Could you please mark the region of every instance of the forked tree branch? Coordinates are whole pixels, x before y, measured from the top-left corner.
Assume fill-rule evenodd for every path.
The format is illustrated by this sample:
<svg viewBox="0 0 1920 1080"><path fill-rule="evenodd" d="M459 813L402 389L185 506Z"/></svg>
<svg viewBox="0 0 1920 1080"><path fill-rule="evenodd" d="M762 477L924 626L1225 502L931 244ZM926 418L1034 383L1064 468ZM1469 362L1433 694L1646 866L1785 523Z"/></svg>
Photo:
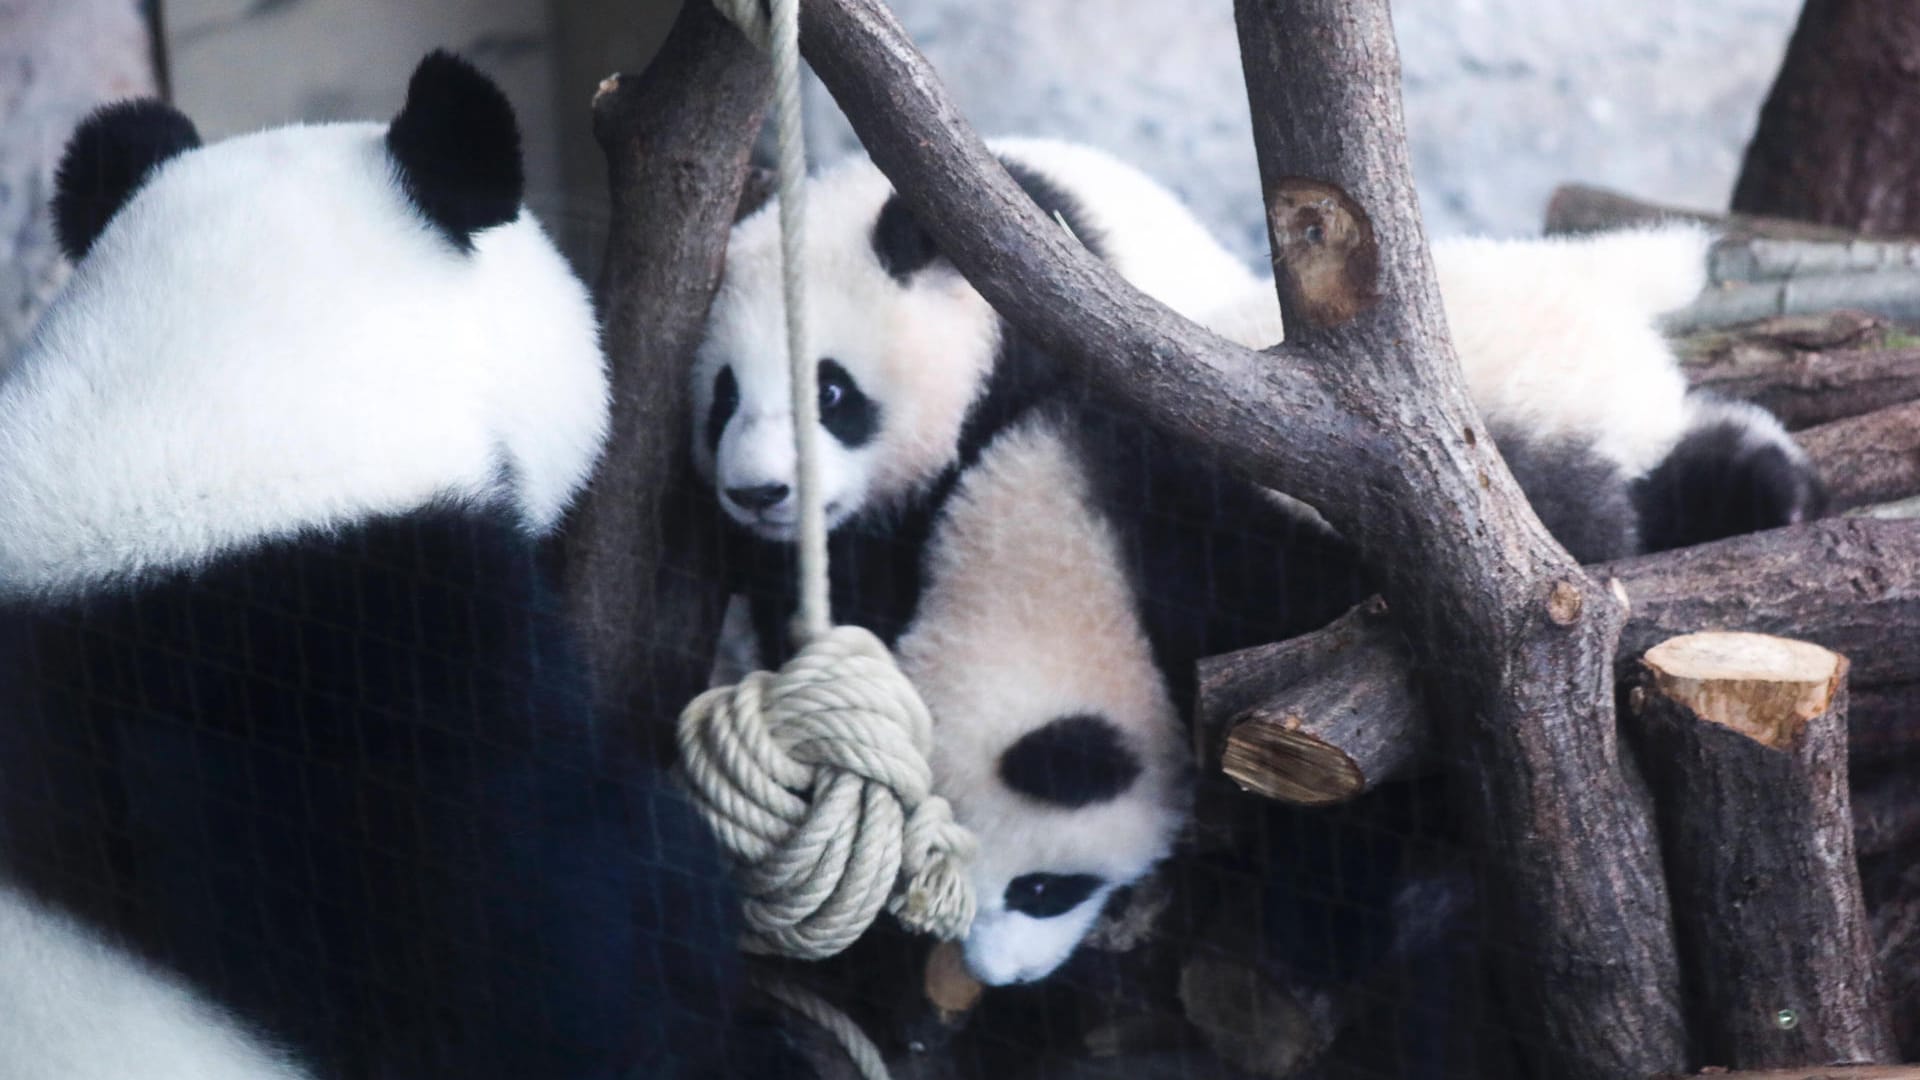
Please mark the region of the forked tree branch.
<svg viewBox="0 0 1920 1080"><path fill-rule="evenodd" d="M972 132L881 0L808 0L803 13L802 47L872 156L959 268L1001 313L1044 347L1078 364L1119 404L1266 484L1310 501L1381 568L1395 613L1412 632L1423 681L1439 716L1461 810L1491 869L1495 923L1510 929L1507 999L1538 1010L1526 1045L1541 1072L1564 1077L1644 1076L1681 1066L1684 1055L1669 907L1647 816L1623 780L1614 738L1612 655L1623 612L1543 531L1472 413L1446 337L1407 165L1394 43L1385 0L1241 0L1237 15L1281 279L1321 280L1328 242L1364 235L1357 302L1311 312L1283 291L1295 322L1286 345L1261 354L1227 345L1139 294L1036 211ZM1302 229L1295 209L1315 210L1314 184L1345 195L1323 202L1365 229Z"/></svg>

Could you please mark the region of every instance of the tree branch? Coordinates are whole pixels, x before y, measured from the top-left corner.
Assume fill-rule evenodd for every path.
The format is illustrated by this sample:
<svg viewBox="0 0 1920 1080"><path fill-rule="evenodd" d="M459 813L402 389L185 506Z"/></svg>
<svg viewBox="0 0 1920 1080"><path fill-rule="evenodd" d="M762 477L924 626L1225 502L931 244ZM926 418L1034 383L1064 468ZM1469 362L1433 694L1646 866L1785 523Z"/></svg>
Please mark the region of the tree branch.
<svg viewBox="0 0 1920 1080"><path fill-rule="evenodd" d="M1541 1025L1530 1045L1544 1070L1566 1077L1646 1075L1681 1063L1677 965L1650 825L1622 782L1613 735L1612 658L1622 612L1544 533L1472 413L1445 335L1407 167L1393 39L1384 0L1241 3L1237 9L1264 182L1271 195L1295 177L1332 185L1365 211L1377 246L1377 298L1346 325L1302 328L1282 347L1259 354L1229 346L1140 295L1033 209L957 113L932 72L879 0L808 0L802 24L802 47L876 162L958 267L998 310L1042 346L1074 362L1119 403L1256 480L1309 501L1385 571L1388 595L1404 625L1416 629L1422 674L1457 760L1461 807L1496 876L1496 919L1513 930L1509 999L1539 1005Z"/></svg>
<svg viewBox="0 0 1920 1080"><path fill-rule="evenodd" d="M563 540L570 608L587 644L600 713L616 723L641 725L640 738L656 756L666 753L677 710L705 686L726 598L718 570L719 532L711 497L699 489L690 465L690 401L686 375L718 279L753 140L771 89L766 60L705 0L689 0L656 59L639 77L615 76L603 84L593 103L595 134L609 160L613 221L597 296L613 389L613 428L597 473Z"/></svg>

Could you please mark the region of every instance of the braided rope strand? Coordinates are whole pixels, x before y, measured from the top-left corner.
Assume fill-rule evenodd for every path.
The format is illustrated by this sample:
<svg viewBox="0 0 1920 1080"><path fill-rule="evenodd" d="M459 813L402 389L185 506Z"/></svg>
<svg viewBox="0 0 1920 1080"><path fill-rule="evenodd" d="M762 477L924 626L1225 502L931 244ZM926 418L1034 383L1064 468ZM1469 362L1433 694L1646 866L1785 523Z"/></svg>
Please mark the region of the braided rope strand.
<svg viewBox="0 0 1920 1080"><path fill-rule="evenodd" d="M813 959L834 955L856 941L884 907L911 928L951 941L965 935L976 904L965 871L975 849L974 837L954 821L949 805L931 791L931 715L882 642L862 628L830 626L825 525L819 476L817 372L806 346L803 294L805 152L801 111L798 0L714 0L715 5L771 56L774 80L783 284L796 448L801 591L796 656L777 673L757 672L735 686L710 689L683 710L678 733L681 778L737 868L750 950Z"/></svg>

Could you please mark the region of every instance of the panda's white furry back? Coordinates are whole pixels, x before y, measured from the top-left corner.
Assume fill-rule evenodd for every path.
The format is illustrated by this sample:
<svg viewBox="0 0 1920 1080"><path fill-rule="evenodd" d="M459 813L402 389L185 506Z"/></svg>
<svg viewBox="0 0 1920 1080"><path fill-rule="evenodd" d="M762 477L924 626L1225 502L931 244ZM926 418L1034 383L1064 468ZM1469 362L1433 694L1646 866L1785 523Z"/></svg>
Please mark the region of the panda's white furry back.
<svg viewBox="0 0 1920 1080"><path fill-rule="evenodd" d="M587 293L522 206L518 129L504 95L464 61L439 53L420 63L393 123L285 127L202 147L188 118L154 101L97 112L71 140L60 171L55 220L77 270L28 348L0 381L0 857L16 883L63 914L8 909L9 929L50 950L99 956L97 1007L123 992L181 1039L223 1039L223 1012L324 1076L588 1077L679 1074L713 1052L742 1053L762 1044L732 1038L733 912L710 836L670 789L594 737L585 677L540 550L593 469L606 428L607 387ZM0 1042L27 1076L56 1076L64 1045L39 1014L0 1009ZM152 970L94 949L96 933L154 961ZM10 971L8 992L83 970ZM110 1022L76 1001L67 1032Z"/></svg>

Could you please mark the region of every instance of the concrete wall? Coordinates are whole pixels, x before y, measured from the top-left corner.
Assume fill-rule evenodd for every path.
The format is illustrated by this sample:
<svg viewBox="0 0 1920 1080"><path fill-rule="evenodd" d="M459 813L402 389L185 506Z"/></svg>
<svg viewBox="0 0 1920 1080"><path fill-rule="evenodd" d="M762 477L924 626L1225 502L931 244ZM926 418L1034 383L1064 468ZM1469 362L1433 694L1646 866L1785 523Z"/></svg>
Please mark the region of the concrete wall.
<svg viewBox="0 0 1920 1080"><path fill-rule="evenodd" d="M1546 197L1558 182L1575 179L1615 186L1640 195L1709 207L1724 206L1745 145L1801 4L1800 0L1400 0L1395 5L1407 118L1422 206L1430 234L1537 232ZM894 8L983 132L1069 135L1120 152L1177 189L1250 259L1265 254L1245 90L1239 73L1231 0L895 0ZM810 102L810 141L817 155L836 156L854 146L851 133L817 84Z"/></svg>
<svg viewBox="0 0 1920 1080"><path fill-rule="evenodd" d="M1536 231L1546 195L1562 179L1596 181L1646 196L1710 207L1724 205L1744 145L1787 39L1801 0L1398 0L1396 11L1417 180L1431 233ZM600 161L587 124L586 103L599 76L617 68L637 68L656 44L678 0L166 0L176 96L212 136L288 119L387 116L398 106L407 69L426 48L444 44L465 52L500 79L526 119L531 201L588 268L605 215ZM1129 156L1184 194L1250 260L1264 253L1245 96L1238 67L1230 0L895 0L895 8L984 132L1052 133L1083 139ZM810 137L817 159L839 156L854 140L817 85L809 101Z"/></svg>

